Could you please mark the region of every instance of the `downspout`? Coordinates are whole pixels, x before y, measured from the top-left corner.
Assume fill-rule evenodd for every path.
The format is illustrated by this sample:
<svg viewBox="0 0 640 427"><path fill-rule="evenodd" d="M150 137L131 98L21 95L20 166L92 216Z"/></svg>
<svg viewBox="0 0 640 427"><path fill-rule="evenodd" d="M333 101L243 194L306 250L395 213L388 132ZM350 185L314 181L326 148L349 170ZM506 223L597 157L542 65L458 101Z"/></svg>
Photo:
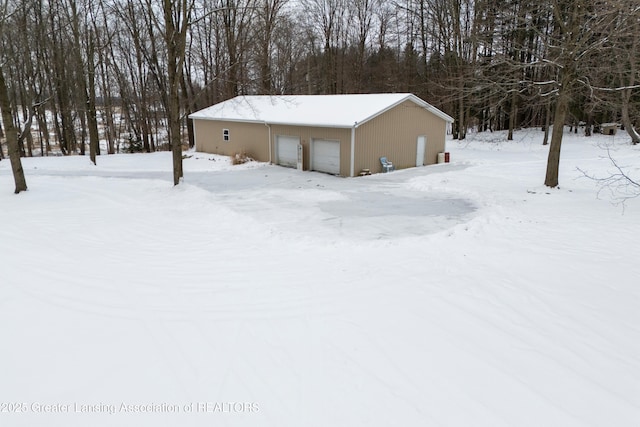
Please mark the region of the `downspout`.
<svg viewBox="0 0 640 427"><path fill-rule="evenodd" d="M197 152L198 152L198 142L196 126L196 122L194 121L193 120L193 124L194 142L194 151Z"/></svg>
<svg viewBox="0 0 640 427"><path fill-rule="evenodd" d="M268 129L269 137L269 164L273 163L272 162L272 145L271 134L271 130L270 125L268 125L265 121L264 124Z"/></svg>
<svg viewBox="0 0 640 427"><path fill-rule="evenodd" d="M351 136L350 157L350 177L354 177L355 153L355 131L357 124L357 122L355 122L351 129Z"/></svg>

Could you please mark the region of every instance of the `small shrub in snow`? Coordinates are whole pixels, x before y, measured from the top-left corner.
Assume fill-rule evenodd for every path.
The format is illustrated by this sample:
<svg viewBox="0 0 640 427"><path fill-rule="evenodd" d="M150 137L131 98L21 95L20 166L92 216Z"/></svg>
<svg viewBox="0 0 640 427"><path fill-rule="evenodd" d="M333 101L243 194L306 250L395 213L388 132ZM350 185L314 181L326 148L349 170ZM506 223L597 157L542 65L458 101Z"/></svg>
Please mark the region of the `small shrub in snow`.
<svg viewBox="0 0 640 427"><path fill-rule="evenodd" d="M249 154L244 151L240 152L242 153L237 153L231 156L231 161L232 165L237 165L246 163L253 160L250 156Z"/></svg>

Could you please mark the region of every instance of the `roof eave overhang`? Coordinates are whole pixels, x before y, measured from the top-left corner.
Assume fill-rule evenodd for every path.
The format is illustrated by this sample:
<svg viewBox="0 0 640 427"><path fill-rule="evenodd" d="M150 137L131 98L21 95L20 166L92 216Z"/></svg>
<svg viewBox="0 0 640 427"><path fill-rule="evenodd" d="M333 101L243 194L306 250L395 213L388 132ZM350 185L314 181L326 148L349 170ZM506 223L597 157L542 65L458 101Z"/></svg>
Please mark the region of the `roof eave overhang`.
<svg viewBox="0 0 640 427"><path fill-rule="evenodd" d="M195 119L199 120L216 121L233 122L244 123L248 123L263 124L266 122L258 120L237 119L225 118L207 117L199 116L195 114L192 114L187 117L193 120Z"/></svg>
<svg viewBox="0 0 640 427"><path fill-rule="evenodd" d="M280 122L276 122L266 121L265 123L271 125L288 126L311 127L333 128L350 129L352 125L341 124L321 123L296 123Z"/></svg>
<svg viewBox="0 0 640 427"><path fill-rule="evenodd" d="M204 117L192 114L192 115L187 116L191 119L213 121L226 122L247 123L258 124L265 125L263 124L271 125L308 127L334 128L349 129L354 126L353 125L329 123L301 123L289 122L269 121L238 119L226 118Z"/></svg>

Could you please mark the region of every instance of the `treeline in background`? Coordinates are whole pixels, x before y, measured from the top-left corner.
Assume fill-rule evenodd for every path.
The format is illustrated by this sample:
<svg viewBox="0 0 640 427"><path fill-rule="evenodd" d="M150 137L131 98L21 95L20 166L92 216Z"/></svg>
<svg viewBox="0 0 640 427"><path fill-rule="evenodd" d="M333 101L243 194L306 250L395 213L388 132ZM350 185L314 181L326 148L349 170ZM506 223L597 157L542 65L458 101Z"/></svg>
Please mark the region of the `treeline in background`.
<svg viewBox="0 0 640 427"><path fill-rule="evenodd" d="M0 101L6 102L17 134L21 156L84 153L92 140L95 152L171 150L176 139L193 146L193 133L186 117L189 113L235 96L245 94L325 94L391 92L412 92L454 117L453 136L463 140L469 128L478 131L509 130L509 139L516 128L536 126L546 129L555 122L583 126L588 134L601 123L621 121L635 144L640 140L633 127L639 116L640 6L636 0L593 1L589 0L410 0L394 1L372 0L0 0Z"/></svg>

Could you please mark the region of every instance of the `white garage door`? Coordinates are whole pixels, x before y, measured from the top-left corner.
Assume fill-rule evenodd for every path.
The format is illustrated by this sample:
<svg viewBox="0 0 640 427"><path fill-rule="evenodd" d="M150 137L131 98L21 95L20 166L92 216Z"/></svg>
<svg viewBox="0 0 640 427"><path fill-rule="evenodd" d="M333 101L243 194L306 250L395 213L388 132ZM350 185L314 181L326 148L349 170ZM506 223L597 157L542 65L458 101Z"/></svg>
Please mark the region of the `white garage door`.
<svg viewBox="0 0 640 427"><path fill-rule="evenodd" d="M311 169L317 171L339 175L340 171L340 141L324 140L318 140L314 139L312 142L312 156L311 163L312 161Z"/></svg>
<svg viewBox="0 0 640 427"><path fill-rule="evenodd" d="M299 142L299 138L295 137L285 136L277 136L276 157L276 163L283 166L294 167L294 169L297 165L298 153L297 149Z"/></svg>

